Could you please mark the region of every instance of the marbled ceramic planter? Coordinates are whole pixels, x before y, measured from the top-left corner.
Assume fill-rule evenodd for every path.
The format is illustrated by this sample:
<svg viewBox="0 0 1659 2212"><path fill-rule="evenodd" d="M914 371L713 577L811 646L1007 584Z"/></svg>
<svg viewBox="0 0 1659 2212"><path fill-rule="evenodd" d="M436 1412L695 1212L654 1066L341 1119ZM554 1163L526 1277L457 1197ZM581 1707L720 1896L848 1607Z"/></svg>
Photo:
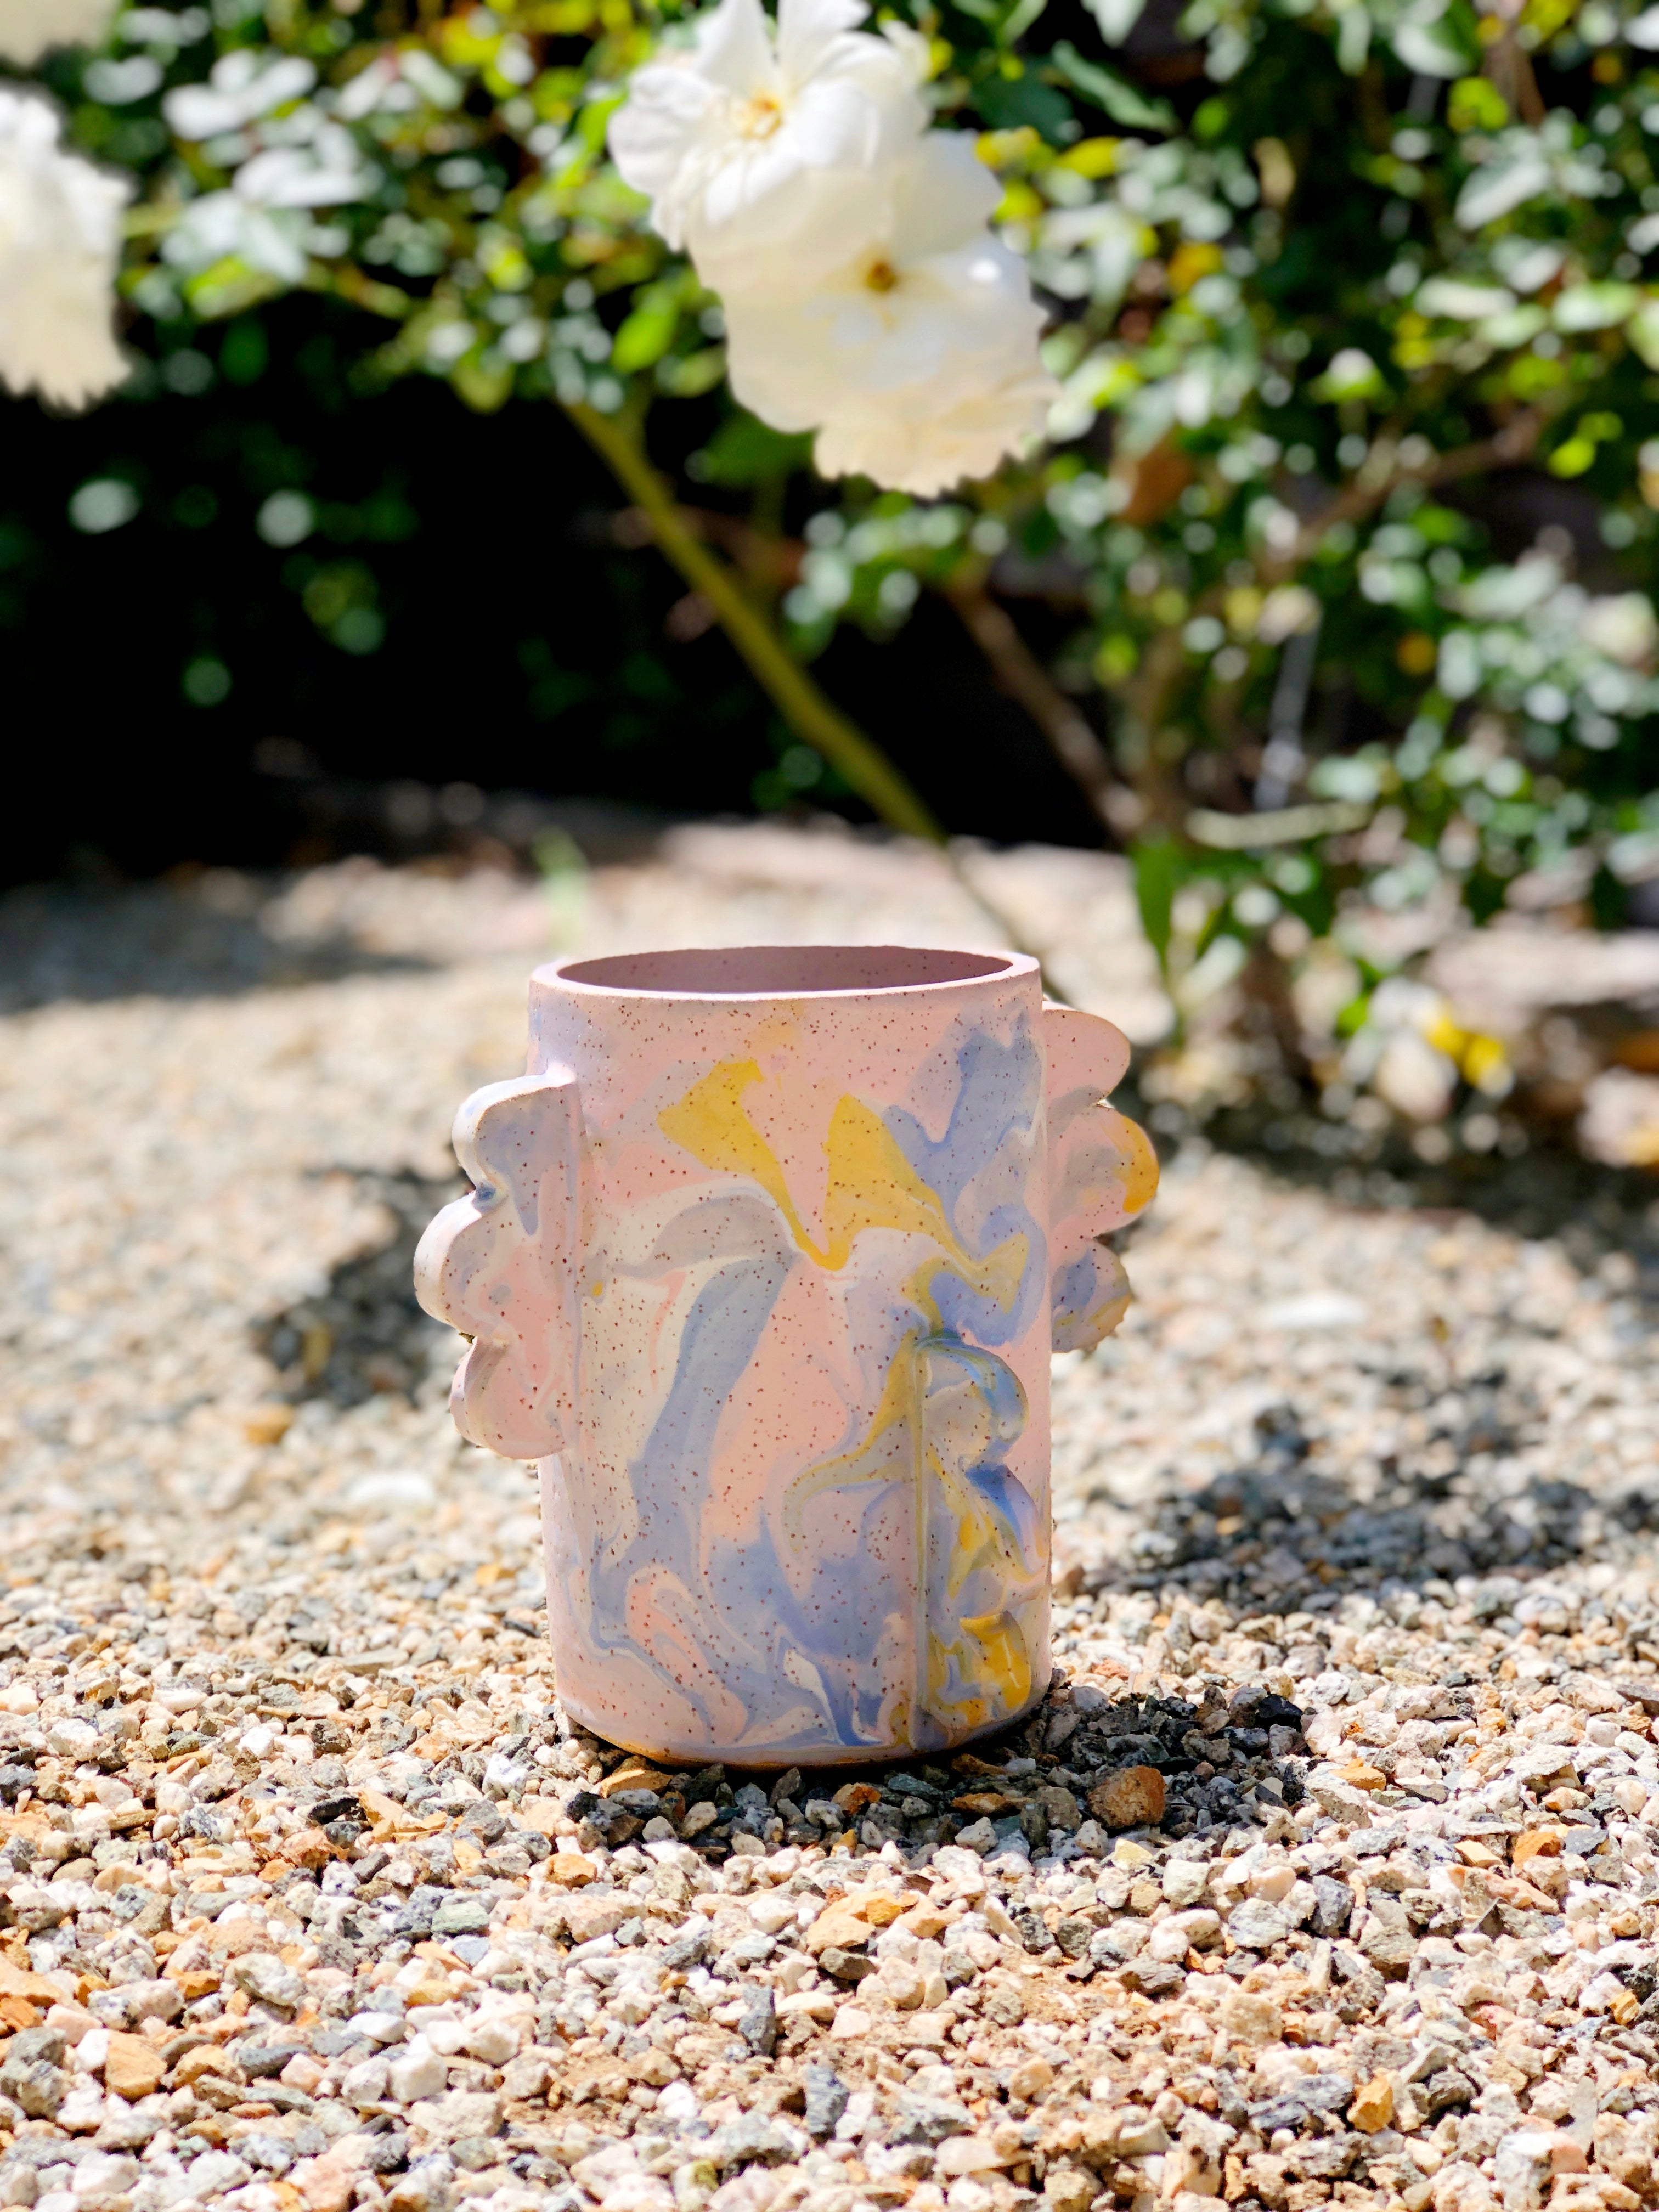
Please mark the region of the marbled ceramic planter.
<svg viewBox="0 0 1659 2212"><path fill-rule="evenodd" d="M1116 1325L1128 1297L1121 1263L1098 1240L1146 1205L1157 1170L1144 1134L1103 1102L1127 1065L1127 1045L1109 1023L1043 1003L1036 963L1023 957L839 945L673 951L559 962L532 979L530 1074L477 1092L457 1117L455 1148L477 1188L433 1221L416 1261L422 1304L472 1339L451 1399L464 1435L541 1468L552 1639L566 1708L609 1740L667 1759L804 1766L939 1748L1007 1723L1041 1697L1049 1674L1048 1352L1093 1344Z"/></svg>

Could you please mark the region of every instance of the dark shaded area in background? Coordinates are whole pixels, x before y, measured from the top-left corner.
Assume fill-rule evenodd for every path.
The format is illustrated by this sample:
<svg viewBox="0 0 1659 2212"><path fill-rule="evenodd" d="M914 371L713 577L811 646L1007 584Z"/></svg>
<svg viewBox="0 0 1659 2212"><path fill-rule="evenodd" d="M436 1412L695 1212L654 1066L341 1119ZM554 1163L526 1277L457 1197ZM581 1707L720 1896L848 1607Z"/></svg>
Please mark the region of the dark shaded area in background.
<svg viewBox="0 0 1659 2212"><path fill-rule="evenodd" d="M186 860L261 866L349 850L424 851L475 828L465 794L434 807L447 786L621 800L671 813L748 810L772 792L793 741L731 650L654 551L616 542L617 488L555 407L469 415L446 386L418 379L368 398L350 389L345 364L365 335L331 304L301 299L176 343L143 330L137 343L157 356L120 398L82 420L51 422L30 406L8 405L0 515L0 629L15 743L0 881L41 880L67 869L144 875ZM998 693L951 612L937 602L921 607L894 647L842 631L819 666L830 691L891 751L954 830L1011 839L1097 842L1088 812L1027 718ZM691 451L714 418L684 406L664 413ZM803 795L860 817L861 807L821 779ZM308 501L313 526L294 544L278 538ZM385 786L399 778L428 788L386 805Z"/></svg>

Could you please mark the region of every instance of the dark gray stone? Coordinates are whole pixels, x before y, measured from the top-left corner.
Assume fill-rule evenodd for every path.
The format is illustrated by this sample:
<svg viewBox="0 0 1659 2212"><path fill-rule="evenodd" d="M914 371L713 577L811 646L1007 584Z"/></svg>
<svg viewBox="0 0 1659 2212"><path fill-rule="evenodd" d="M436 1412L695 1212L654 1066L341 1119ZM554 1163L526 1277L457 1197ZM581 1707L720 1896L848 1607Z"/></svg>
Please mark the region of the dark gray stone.
<svg viewBox="0 0 1659 2212"><path fill-rule="evenodd" d="M1311 1922L1316 1933L1322 1937L1334 1937L1346 1933L1356 1900L1353 1892L1346 1882L1329 1875L1315 1875L1311 1883L1316 1899Z"/></svg>
<svg viewBox="0 0 1659 2212"><path fill-rule="evenodd" d="M1419 2094L1428 2117L1432 2120L1449 2109L1470 2103L1475 2095L1474 2085L1454 2067L1447 2066L1435 2072L1421 2087Z"/></svg>
<svg viewBox="0 0 1659 2212"><path fill-rule="evenodd" d="M278 2075L288 2063L305 2047L297 2042L277 2044L245 2041L237 2045L234 2055L249 2080L266 2080Z"/></svg>
<svg viewBox="0 0 1659 2212"><path fill-rule="evenodd" d="M831 2069L821 2063L811 2063L805 2069L804 2081L805 2101L803 2124L808 2133L819 2139L830 2134L841 2118L849 2100L849 2092Z"/></svg>
<svg viewBox="0 0 1659 2212"><path fill-rule="evenodd" d="M369 2136L363 2147L363 2161L371 2172L382 2174L402 2170L408 2164L408 2136L404 2130L394 2128L385 2132Z"/></svg>
<svg viewBox="0 0 1659 2212"><path fill-rule="evenodd" d="M485 1844L495 1843L507 1832L508 1820L497 1806L485 1799L470 1803L461 1815L458 1826L462 1829L471 1832Z"/></svg>
<svg viewBox="0 0 1659 2212"><path fill-rule="evenodd" d="M975 2123L965 2106L952 2100L917 2098L901 2099L890 2133L894 2142L936 2144L954 2135L971 2132Z"/></svg>
<svg viewBox="0 0 1659 2212"><path fill-rule="evenodd" d="M789 2136L763 2113L752 2110L720 2129L709 2144L708 2155L719 2168L732 2167L791 2157L795 2146Z"/></svg>
<svg viewBox="0 0 1659 2212"><path fill-rule="evenodd" d="M1346 2173L1355 2162L1361 2147L1359 2136L1346 2130L1339 2134L1304 2139L1291 2148L1285 2158L1291 2171L1310 2180L1336 2180Z"/></svg>
<svg viewBox="0 0 1659 2212"><path fill-rule="evenodd" d="M52 2027L40 2026L23 2029L13 2036L7 2048L6 2063L43 2061L55 2065L62 2062L67 2047L66 2039L61 2030Z"/></svg>
<svg viewBox="0 0 1659 2212"><path fill-rule="evenodd" d="M777 2031L774 1994L770 1987L757 1987L746 1996L744 2010L738 2022L738 2033L754 2055L770 2057L775 2048Z"/></svg>
<svg viewBox="0 0 1659 2212"><path fill-rule="evenodd" d="M661 1956L663 1965L671 1971L687 1972L704 1960L710 1946L712 1931L703 1929L678 1935L664 1947Z"/></svg>
<svg viewBox="0 0 1659 2212"><path fill-rule="evenodd" d="M860 1952L851 1951L835 1945L825 1948L820 1955L818 1963L822 1970L838 1980L848 1983L856 1983L877 1971L877 1962Z"/></svg>
<svg viewBox="0 0 1659 2212"><path fill-rule="evenodd" d="M30 2118L52 2119L69 2091L70 2081L67 2072L43 2059L15 2060L9 2054L5 2063L0 2067L0 2090L13 2100Z"/></svg>

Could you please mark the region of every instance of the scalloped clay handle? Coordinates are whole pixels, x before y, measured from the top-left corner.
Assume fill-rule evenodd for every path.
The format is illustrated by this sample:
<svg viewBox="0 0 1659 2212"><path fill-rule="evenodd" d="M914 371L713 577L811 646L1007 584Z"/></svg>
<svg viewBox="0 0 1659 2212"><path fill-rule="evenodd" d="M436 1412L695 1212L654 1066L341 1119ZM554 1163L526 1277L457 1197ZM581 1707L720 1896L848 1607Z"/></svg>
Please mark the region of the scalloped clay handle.
<svg viewBox="0 0 1659 2212"><path fill-rule="evenodd" d="M579 1169L582 1120L577 1085L568 1075L558 1073L490 1085L471 1095L456 1115L453 1139L458 1159L476 1188L438 1213L421 1239L415 1259L416 1294L426 1311L473 1340L452 1385L450 1407L456 1425L465 1437L508 1459L537 1460L556 1454L574 1434L575 1307L580 1243Z"/></svg>
<svg viewBox="0 0 1659 2212"><path fill-rule="evenodd" d="M1104 1018L1046 1001L1044 1010L1051 1273L1052 1345L1056 1351L1091 1350L1115 1329L1129 1304L1130 1291L1122 1263L1101 1240L1141 1211L1154 1194L1159 1176L1156 1154L1145 1132L1105 1102L1129 1065L1130 1050L1123 1033Z"/></svg>

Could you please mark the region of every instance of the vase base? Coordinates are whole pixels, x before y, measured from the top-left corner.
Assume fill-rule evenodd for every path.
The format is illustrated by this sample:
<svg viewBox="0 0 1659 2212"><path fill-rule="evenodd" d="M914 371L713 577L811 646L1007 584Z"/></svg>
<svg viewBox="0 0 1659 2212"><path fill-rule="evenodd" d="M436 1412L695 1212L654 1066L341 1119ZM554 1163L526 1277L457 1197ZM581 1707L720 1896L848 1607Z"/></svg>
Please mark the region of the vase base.
<svg viewBox="0 0 1659 2212"><path fill-rule="evenodd" d="M560 1700L570 1720L605 1742L668 1770L697 1770L717 1763L732 1770L776 1772L797 1766L805 1773L919 1760L936 1760L998 1735L1027 1720L1047 1695L1052 1670L1045 1668L1030 1698L1019 1708L995 1720L929 1743L892 1741L845 1745L720 1747L716 1744L665 1746L626 1727L617 1717L600 1714L568 1698Z"/></svg>

